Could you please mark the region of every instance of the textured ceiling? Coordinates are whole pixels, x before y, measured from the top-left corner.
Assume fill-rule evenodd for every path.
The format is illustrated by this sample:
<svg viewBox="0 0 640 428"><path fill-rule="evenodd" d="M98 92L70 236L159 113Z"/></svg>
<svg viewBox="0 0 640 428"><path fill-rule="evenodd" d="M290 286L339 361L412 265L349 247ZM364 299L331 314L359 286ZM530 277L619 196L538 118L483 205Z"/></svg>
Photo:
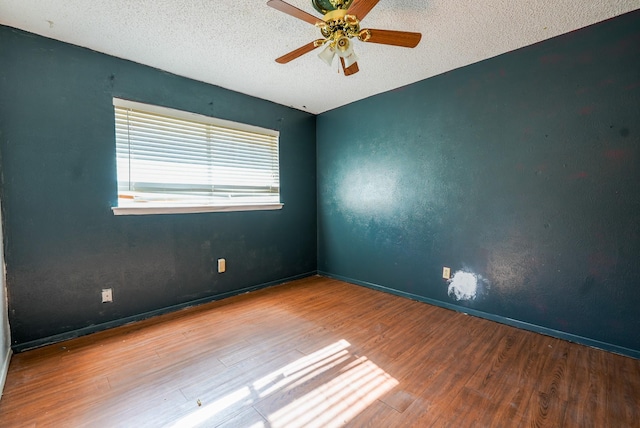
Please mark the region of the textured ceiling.
<svg viewBox="0 0 640 428"><path fill-rule="evenodd" d="M339 69L337 60L331 68L316 57L319 49L284 65L277 64L274 59L319 37L319 30L307 23L268 7L263 0L0 0L0 24L6 25L155 67L170 72L314 113L319 113L552 37L640 8L640 0L383 0L362 21L362 27L420 32L424 35L419 45L413 49L355 42L360 72L346 78ZM293 5L319 17L309 0L288 0Z"/></svg>

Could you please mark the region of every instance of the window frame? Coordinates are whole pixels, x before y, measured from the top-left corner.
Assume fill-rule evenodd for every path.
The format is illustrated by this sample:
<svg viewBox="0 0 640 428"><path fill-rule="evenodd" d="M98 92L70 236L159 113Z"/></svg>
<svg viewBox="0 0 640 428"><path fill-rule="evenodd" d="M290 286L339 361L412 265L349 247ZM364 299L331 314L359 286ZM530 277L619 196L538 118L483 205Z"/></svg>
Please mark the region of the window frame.
<svg viewBox="0 0 640 428"><path fill-rule="evenodd" d="M220 212L275 210L282 209L284 205L281 200L280 185L278 195L279 203L269 203L243 202L231 204L182 204L172 205L168 204L154 205L150 203L143 203L139 206L125 205L120 205L120 197L116 198L119 204L110 208L114 215L174 214ZM274 136L278 137L278 153L280 148L279 131L213 117L172 108L149 104L113 97L114 119L115 125L115 107L133 109L178 119L197 122L225 128L247 132L252 132ZM278 175L280 175L279 152L278 154ZM118 186L118 174L116 170L116 189ZM116 152L115 159L117 165L118 157Z"/></svg>

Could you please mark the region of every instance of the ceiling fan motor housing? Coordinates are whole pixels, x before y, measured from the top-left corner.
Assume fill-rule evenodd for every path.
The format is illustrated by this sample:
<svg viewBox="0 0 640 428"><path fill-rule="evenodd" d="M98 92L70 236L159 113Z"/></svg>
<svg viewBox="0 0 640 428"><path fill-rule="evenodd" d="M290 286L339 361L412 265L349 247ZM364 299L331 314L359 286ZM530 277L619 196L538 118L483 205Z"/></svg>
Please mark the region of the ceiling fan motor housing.
<svg viewBox="0 0 640 428"><path fill-rule="evenodd" d="M342 35L350 38L357 37L360 30L360 24L358 19L352 15L348 15L346 9L336 9L325 14L323 21L319 25L321 32L324 37L333 41L337 41Z"/></svg>
<svg viewBox="0 0 640 428"><path fill-rule="evenodd" d="M348 9L351 4L354 0L312 0L312 4L315 9L319 12L323 14L323 15L332 10L341 9Z"/></svg>

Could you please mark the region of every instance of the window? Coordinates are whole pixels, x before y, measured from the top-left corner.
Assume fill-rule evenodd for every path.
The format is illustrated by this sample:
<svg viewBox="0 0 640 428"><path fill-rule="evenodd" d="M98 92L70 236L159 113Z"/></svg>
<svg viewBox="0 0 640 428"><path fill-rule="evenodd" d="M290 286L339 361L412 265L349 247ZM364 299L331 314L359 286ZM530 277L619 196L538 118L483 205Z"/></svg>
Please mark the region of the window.
<svg viewBox="0 0 640 428"><path fill-rule="evenodd" d="M279 194L279 135L277 131L222 120L187 112L114 98L118 194L118 206L113 208L115 214L138 214L278 209L282 207Z"/></svg>

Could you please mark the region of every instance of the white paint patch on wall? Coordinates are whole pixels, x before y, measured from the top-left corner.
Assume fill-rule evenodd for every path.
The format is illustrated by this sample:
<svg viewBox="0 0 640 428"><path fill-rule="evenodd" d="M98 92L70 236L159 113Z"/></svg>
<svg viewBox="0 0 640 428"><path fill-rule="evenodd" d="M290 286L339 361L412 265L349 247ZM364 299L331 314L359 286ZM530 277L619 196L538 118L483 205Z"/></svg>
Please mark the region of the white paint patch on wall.
<svg viewBox="0 0 640 428"><path fill-rule="evenodd" d="M472 300L476 298L478 286L478 278L475 274L458 270L448 281L448 295L458 300Z"/></svg>

